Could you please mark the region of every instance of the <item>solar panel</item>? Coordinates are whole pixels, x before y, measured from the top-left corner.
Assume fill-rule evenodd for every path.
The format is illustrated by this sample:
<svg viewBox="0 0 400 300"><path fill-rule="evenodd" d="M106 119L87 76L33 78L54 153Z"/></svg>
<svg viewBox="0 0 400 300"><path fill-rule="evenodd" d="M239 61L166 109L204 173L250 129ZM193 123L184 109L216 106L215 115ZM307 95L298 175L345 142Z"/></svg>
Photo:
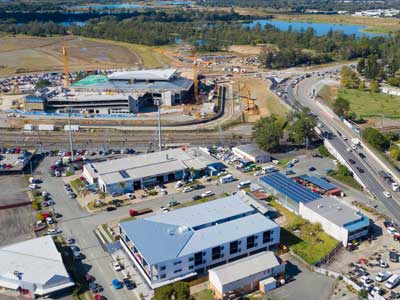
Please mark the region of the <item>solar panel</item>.
<svg viewBox="0 0 400 300"><path fill-rule="evenodd" d="M125 170L121 170L120 172L119 170L120 175L125 179L130 178L130 176Z"/></svg>
<svg viewBox="0 0 400 300"><path fill-rule="evenodd" d="M265 176L260 179L263 182L267 184L282 194L295 201L298 203L300 202L305 203L321 198L321 196L311 191L294 181L285 176L281 172L276 172L269 175Z"/></svg>
<svg viewBox="0 0 400 300"><path fill-rule="evenodd" d="M307 181L319 187L320 188L325 190L328 191L336 188L336 186L321 178L319 178L315 176L301 175L303 176L299 176L299 178Z"/></svg>

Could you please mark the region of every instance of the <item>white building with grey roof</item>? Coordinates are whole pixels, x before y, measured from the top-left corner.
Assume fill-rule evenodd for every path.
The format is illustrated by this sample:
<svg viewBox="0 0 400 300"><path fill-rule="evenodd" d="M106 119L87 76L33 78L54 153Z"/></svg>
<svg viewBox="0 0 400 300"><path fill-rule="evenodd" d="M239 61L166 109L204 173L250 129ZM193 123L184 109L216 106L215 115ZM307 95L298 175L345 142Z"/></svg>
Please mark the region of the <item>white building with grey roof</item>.
<svg viewBox="0 0 400 300"><path fill-rule="evenodd" d="M9 290L18 291L33 298L36 296L45 296L74 286L74 283L70 277L64 265L61 255L58 251L54 242L51 236L44 236L42 237L33 239L0 247L0 287Z"/></svg>
<svg viewBox="0 0 400 300"><path fill-rule="evenodd" d="M184 150L177 148L163 151L130 156L123 158L96 163L89 163L83 166L83 176L92 184L97 184L102 191L108 193L123 193L132 192L147 186L153 186L158 183L164 183L179 180L189 176L190 172L201 174L206 169L209 162L202 154L197 152L193 149Z"/></svg>
<svg viewBox="0 0 400 300"><path fill-rule="evenodd" d="M234 154L242 159L246 160L251 162L260 164L270 162L271 159L270 154L262 150L260 150L256 144L244 144L246 145L242 145L234 147L232 149L233 154Z"/></svg>
<svg viewBox="0 0 400 300"><path fill-rule="evenodd" d="M323 197L307 203L300 203L299 210L299 215L313 223L320 223L325 232L339 241L345 246L353 240L359 239L368 236L370 227L370 219L364 215L358 210L343 202L333 197Z"/></svg>
<svg viewBox="0 0 400 300"><path fill-rule="evenodd" d="M162 105L169 106L180 104L187 98L191 98L193 93L193 81L184 77L180 76L176 69L149 69L142 70L115 72L108 75L89 75L81 80L73 83L70 88L70 92L66 93L53 89L49 90L45 90L39 95L27 97L27 101L42 101L46 110L62 113L111 114L121 114L138 113L141 108L145 106L156 105L160 100Z"/></svg>
<svg viewBox="0 0 400 300"><path fill-rule="evenodd" d="M276 248L280 239L280 229L278 225L261 214L254 208L246 204L242 199L249 196L238 194L194 206L183 208L141 219L120 223L120 242L123 248L149 285L154 288L176 281L202 274L209 269L258 253Z"/></svg>

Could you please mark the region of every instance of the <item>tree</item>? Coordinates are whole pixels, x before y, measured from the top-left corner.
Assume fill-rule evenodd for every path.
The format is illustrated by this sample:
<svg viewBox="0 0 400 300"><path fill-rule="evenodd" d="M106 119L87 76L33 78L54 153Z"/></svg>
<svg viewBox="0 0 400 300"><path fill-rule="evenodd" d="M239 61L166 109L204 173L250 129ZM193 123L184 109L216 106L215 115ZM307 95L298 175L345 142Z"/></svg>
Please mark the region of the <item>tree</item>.
<svg viewBox="0 0 400 300"><path fill-rule="evenodd" d="M369 79L375 79L380 74L381 70L380 71L381 67L378 63L377 60L378 59L376 55L369 55L366 62L365 71L365 77Z"/></svg>
<svg viewBox="0 0 400 300"><path fill-rule="evenodd" d="M377 93L379 90L379 84L377 80L372 80L370 83L370 91L373 93Z"/></svg>
<svg viewBox="0 0 400 300"><path fill-rule="evenodd" d="M360 79L357 74L357 73L347 66L343 66L340 72L341 81L341 85L346 88L355 89L359 88L360 83Z"/></svg>
<svg viewBox="0 0 400 300"><path fill-rule="evenodd" d="M255 140L257 144L262 150L269 151L276 149L280 144L280 140L283 136L283 126L281 122L273 115L268 117L264 117L257 121L253 128L254 130L254 134Z"/></svg>
<svg viewBox="0 0 400 300"><path fill-rule="evenodd" d="M308 142L314 138L315 137L315 133L314 129L316 125L316 119L313 115L309 115L305 112L301 112L301 113L296 114L295 119L291 126L290 127L290 134L296 143L300 144L304 144L308 147Z"/></svg>
<svg viewBox="0 0 400 300"><path fill-rule="evenodd" d="M400 160L400 150L398 146L394 145L393 144L390 148L390 157L395 160Z"/></svg>
<svg viewBox="0 0 400 300"><path fill-rule="evenodd" d="M364 81L361 81L359 86L359 90L361 90L362 91L366 89L366 86Z"/></svg>
<svg viewBox="0 0 400 300"><path fill-rule="evenodd" d="M335 113L339 116L347 116L350 110L350 102L346 99L339 96L338 99L337 97L333 103L333 109Z"/></svg>
<svg viewBox="0 0 400 300"><path fill-rule="evenodd" d="M167 285L161 287L156 289L154 295L154 300L173 300L171 299L180 300L186 300L190 299L190 291L188 283L184 282L175 282L175 283Z"/></svg>
<svg viewBox="0 0 400 300"><path fill-rule="evenodd" d="M380 150L384 151L388 149L390 145L390 142L388 138L381 133L376 129L371 127L368 127L362 131L362 137L370 144Z"/></svg>
<svg viewBox="0 0 400 300"><path fill-rule="evenodd" d="M365 60L366 59L363 58L359 59L357 66L357 69L358 73L363 74L364 74L365 66Z"/></svg>
<svg viewBox="0 0 400 300"><path fill-rule="evenodd" d="M35 87L37 89L41 89L51 85L50 81L42 79L39 79L36 84Z"/></svg>

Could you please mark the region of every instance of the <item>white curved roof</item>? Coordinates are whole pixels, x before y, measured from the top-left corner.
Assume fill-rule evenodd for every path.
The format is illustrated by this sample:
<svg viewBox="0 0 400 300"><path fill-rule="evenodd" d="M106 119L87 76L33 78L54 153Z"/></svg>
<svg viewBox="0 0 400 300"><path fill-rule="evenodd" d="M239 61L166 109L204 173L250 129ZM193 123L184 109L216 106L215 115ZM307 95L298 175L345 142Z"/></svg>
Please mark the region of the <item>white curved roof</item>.
<svg viewBox="0 0 400 300"><path fill-rule="evenodd" d="M115 72L109 75L108 74L108 79L111 80L133 80L148 81L146 80L153 81L168 81L173 77L176 72L176 69L146 69L148 70L127 71L119 72Z"/></svg>

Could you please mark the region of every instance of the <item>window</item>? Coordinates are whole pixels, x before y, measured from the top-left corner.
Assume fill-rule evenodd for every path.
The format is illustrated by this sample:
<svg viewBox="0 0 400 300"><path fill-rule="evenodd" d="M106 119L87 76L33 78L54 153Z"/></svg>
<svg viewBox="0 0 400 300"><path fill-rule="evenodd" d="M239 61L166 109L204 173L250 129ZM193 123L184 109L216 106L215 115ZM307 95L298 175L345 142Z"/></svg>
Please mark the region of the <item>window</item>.
<svg viewBox="0 0 400 300"><path fill-rule="evenodd" d="M161 274L160 277L160 279L165 279L166 278L166 274Z"/></svg>
<svg viewBox="0 0 400 300"><path fill-rule="evenodd" d="M182 261L178 261L174 262L174 265L177 265L182 263Z"/></svg>
<svg viewBox="0 0 400 300"><path fill-rule="evenodd" d="M238 246L239 242L238 244L238 241L233 241L235 242L231 242L230 245L230 254L234 254L238 252L239 251Z"/></svg>
<svg viewBox="0 0 400 300"><path fill-rule="evenodd" d="M250 236L248 237L247 238L247 249L249 249L255 247L255 240L254 236Z"/></svg>
<svg viewBox="0 0 400 300"><path fill-rule="evenodd" d="M165 266L161 266L159 270L162 271L163 271L167 268Z"/></svg>
<svg viewBox="0 0 400 300"><path fill-rule="evenodd" d="M219 246L212 248L212 260L216 260L220 258L221 258L221 247Z"/></svg>
<svg viewBox="0 0 400 300"><path fill-rule="evenodd" d="M191 265L187 268L190 270L194 268L194 267L195 266Z"/></svg>
<svg viewBox="0 0 400 300"><path fill-rule="evenodd" d="M203 262L203 256L202 252L199 252L195 254L194 259L194 265L197 266L202 264Z"/></svg>
<svg viewBox="0 0 400 300"><path fill-rule="evenodd" d="M192 261L194 260L194 257L191 257L188 259L190 263Z"/></svg>
<svg viewBox="0 0 400 300"><path fill-rule="evenodd" d="M178 269L174 271L174 273L178 273L182 271L182 269Z"/></svg>
<svg viewBox="0 0 400 300"><path fill-rule="evenodd" d="M267 232L263 232L263 242L264 244L272 241L271 234L273 232L269 231L265 231Z"/></svg>

